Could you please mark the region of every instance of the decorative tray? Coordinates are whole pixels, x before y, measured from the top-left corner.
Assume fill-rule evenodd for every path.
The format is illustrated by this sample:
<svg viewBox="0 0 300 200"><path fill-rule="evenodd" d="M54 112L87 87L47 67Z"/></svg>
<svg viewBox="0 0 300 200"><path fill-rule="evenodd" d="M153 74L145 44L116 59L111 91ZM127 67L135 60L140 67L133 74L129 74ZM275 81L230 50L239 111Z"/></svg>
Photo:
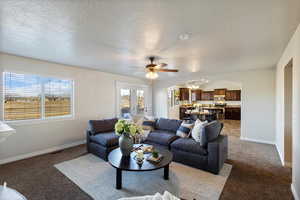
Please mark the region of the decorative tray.
<svg viewBox="0 0 300 200"><path fill-rule="evenodd" d="M159 163L163 158L163 155L159 154L157 158L154 158L152 154L150 155L146 158L147 161L155 163Z"/></svg>

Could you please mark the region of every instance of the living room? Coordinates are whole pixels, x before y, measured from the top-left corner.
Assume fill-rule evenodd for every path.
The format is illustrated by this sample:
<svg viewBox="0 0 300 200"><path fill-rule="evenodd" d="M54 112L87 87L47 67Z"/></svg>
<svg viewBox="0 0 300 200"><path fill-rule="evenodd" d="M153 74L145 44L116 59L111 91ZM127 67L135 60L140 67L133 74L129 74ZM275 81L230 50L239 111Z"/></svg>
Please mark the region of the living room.
<svg viewBox="0 0 300 200"><path fill-rule="evenodd" d="M184 2L180 1L87 1L11 1L5 0L0 2L0 44L1 98L0 165L0 199L28 199L33 200L72 199L137 199L149 194L144 199L206 199L298 199L300 195L299 146L300 90L299 86L300 54L300 3L292 0L284 1L219 2L203 1ZM240 106L240 128L238 137L233 137L233 131L226 128L222 113L213 113L216 117L203 119L199 116L207 117L206 108L214 109L216 104L221 101L229 105ZM188 100L179 101L173 105L192 106L196 118L190 117L191 113L183 118L171 114L168 88L188 88ZM210 92L225 88L222 92L240 90L240 101L210 100L196 99L197 92ZM162 160L155 165L146 159L149 147L145 144L152 145L151 156L162 155ZM128 145L133 148L131 165L118 165L120 161L128 159L125 151ZM133 140L122 139L125 134L133 132L139 136ZM130 126L127 131L118 131L117 123L121 127ZM130 146L130 142L144 143L144 146Z"/></svg>

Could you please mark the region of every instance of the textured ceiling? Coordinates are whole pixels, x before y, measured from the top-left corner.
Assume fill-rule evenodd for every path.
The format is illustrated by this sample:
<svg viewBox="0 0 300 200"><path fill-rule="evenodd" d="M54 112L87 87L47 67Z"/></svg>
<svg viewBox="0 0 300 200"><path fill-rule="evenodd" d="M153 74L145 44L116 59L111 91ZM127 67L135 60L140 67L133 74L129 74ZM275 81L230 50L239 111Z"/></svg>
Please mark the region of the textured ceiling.
<svg viewBox="0 0 300 200"><path fill-rule="evenodd" d="M0 0L0 51L17 55L66 64L97 69L103 71L127 75L145 77L142 71L146 62L145 57L151 55L157 55L161 57L161 61L169 64L170 68L180 68L180 73L161 73L160 79L166 79L178 76L186 76L193 72L200 72L211 73L271 67L275 65L300 21L300 0L253 0L249 1L233 0L220 1L216 0L97 0ZM179 40L179 35L184 33L190 34L190 39L185 41Z"/></svg>

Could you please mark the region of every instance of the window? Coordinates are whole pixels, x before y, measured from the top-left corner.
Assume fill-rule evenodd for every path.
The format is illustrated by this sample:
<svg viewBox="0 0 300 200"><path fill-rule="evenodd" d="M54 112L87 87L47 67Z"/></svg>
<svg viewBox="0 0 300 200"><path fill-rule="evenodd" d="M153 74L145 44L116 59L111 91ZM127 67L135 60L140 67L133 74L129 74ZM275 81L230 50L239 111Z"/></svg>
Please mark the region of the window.
<svg viewBox="0 0 300 200"><path fill-rule="evenodd" d="M72 116L73 104L73 80L64 80L53 78L37 76L37 75L20 74L9 72L4 72L4 120L7 121L26 120L37 119L46 119L52 117L61 117Z"/></svg>

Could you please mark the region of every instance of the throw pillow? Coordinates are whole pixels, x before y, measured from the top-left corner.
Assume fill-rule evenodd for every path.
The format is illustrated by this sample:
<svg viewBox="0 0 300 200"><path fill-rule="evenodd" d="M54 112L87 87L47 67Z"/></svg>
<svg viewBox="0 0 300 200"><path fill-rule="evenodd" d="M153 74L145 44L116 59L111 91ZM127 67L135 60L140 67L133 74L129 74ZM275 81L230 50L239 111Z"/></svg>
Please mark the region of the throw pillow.
<svg viewBox="0 0 300 200"><path fill-rule="evenodd" d="M195 124L190 123L182 122L176 133L176 135L182 138L186 138L190 136L191 131L194 125Z"/></svg>
<svg viewBox="0 0 300 200"><path fill-rule="evenodd" d="M195 141L201 143L199 142L203 141L204 133L204 126L209 122L205 121L203 122L198 119L197 119L195 123L194 128L193 127L191 135L192 137Z"/></svg>

